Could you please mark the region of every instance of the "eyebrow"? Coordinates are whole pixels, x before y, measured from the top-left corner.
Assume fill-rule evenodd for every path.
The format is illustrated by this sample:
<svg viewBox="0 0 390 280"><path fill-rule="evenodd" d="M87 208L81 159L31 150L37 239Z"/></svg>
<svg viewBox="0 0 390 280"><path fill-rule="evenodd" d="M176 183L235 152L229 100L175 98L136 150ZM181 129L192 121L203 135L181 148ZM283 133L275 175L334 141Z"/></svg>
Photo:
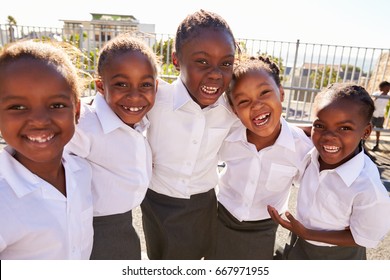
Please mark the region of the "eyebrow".
<svg viewBox="0 0 390 280"><path fill-rule="evenodd" d="M111 77L111 79L120 78L124 78L128 79L129 77L130 76L120 73L118 74L116 74ZM142 79L150 78L153 79L155 78L154 75L150 75L149 74L142 76Z"/></svg>
<svg viewBox="0 0 390 280"><path fill-rule="evenodd" d="M192 53L192 56L198 55L202 55L201 54L206 56L210 56L210 54L205 51L200 51ZM223 58L223 59L226 58L234 58L234 54L227 54L229 55L225 55Z"/></svg>
<svg viewBox="0 0 390 280"><path fill-rule="evenodd" d="M1 102L14 101L22 101L28 98L26 96L16 95L7 95L4 97L0 97ZM48 98L51 99L60 98L65 99L72 98L72 94L68 93L61 92L61 93L51 96Z"/></svg>

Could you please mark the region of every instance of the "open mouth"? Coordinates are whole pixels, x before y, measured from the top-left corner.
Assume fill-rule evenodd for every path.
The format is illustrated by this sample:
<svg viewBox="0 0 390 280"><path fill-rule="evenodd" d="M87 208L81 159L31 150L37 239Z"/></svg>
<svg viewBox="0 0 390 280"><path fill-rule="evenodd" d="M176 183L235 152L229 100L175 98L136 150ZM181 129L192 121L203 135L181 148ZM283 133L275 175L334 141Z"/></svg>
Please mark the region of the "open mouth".
<svg viewBox="0 0 390 280"><path fill-rule="evenodd" d="M260 126L264 125L268 122L270 117L270 113L266 113L264 114L258 115L257 117L253 119L253 121L256 126Z"/></svg>
<svg viewBox="0 0 390 280"><path fill-rule="evenodd" d="M206 94L209 95L213 95L217 93L219 88L217 87L201 86L201 91Z"/></svg>
<svg viewBox="0 0 390 280"><path fill-rule="evenodd" d="M325 146L324 144L323 149L324 151L330 153L337 153L340 149L340 147L334 146Z"/></svg>
<svg viewBox="0 0 390 280"><path fill-rule="evenodd" d="M26 137L29 141L39 143L45 143L51 140L54 136L54 134L49 134L51 135L34 136L29 136L27 135Z"/></svg>
<svg viewBox="0 0 390 280"><path fill-rule="evenodd" d="M134 107L129 107L122 105L122 108L128 111L133 112L137 112L141 111L145 108L144 106Z"/></svg>

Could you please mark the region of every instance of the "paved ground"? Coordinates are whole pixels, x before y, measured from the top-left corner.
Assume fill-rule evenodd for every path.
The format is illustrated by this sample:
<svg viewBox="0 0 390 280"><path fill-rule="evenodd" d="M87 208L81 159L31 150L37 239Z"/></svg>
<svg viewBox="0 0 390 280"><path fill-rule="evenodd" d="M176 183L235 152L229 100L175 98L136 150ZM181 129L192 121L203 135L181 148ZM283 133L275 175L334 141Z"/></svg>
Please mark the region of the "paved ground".
<svg viewBox="0 0 390 280"><path fill-rule="evenodd" d="M380 151L374 152L370 150L374 145L374 132L366 143L367 150L372 160L376 163L381 174L382 179L390 194L390 133L382 133L380 147ZM376 249L368 249L368 260L390 260L390 232ZM141 222L142 215L140 209L136 208L134 211L134 217L133 224L140 236L143 255L143 259L147 259L145 245L144 237L142 229L142 220ZM283 244L287 240L288 232L283 228L278 230L277 237L277 243ZM297 190L293 189L290 201L290 209L293 214L296 201ZM5 143L4 143L0 137L0 151ZM383 215L390 215L390 213L379 213Z"/></svg>

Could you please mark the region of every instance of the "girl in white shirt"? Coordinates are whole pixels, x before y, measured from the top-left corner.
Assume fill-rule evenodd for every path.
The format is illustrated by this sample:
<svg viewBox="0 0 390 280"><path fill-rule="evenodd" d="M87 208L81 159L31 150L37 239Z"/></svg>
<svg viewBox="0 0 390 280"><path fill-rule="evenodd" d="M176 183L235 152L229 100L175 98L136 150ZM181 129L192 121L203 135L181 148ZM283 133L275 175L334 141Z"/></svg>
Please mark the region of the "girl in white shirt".
<svg viewBox="0 0 390 280"><path fill-rule="evenodd" d="M301 181L297 202L297 220L287 211L286 215L287 219L280 217L278 211L269 205L269 212L273 219L284 227L293 232L293 241L285 254L287 259L366 259L366 247L374 249L390 229L390 220L386 214L390 212L390 199L387 191L381 182L378 170L375 164L365 154L361 143L371 134L372 126L370 122L374 109L374 103L365 89L357 85L341 84L334 84L321 92L315 97L314 110L315 117L312 129L312 139L315 147L306 157L306 168Z"/></svg>
<svg viewBox="0 0 390 280"><path fill-rule="evenodd" d="M236 119L223 94L231 79L235 53L235 42L232 32L224 19L213 13L202 10L189 15L179 26L176 35L173 61L181 74L174 83L160 86L156 98L156 104L148 114L151 125L147 136L153 152L153 174L151 183L145 199L141 206L148 255L150 259L200 259L209 256L214 244L217 206L216 202L215 187L217 183L217 153L223 141Z"/></svg>
<svg viewBox="0 0 390 280"><path fill-rule="evenodd" d="M67 147L69 151L86 159L91 163L93 175L92 182L92 188L94 203L94 241L91 259L141 259L141 252L140 239L132 224L132 209L140 205L143 200L151 178L152 169L151 152L149 145L143 134L149 125L145 115L153 106L158 83L157 78L157 60L155 55L145 43L127 34L121 34L107 43L100 52L97 70L98 77L95 82L98 92L91 106L83 105L80 120L74 137Z"/></svg>
<svg viewBox="0 0 390 280"><path fill-rule="evenodd" d="M219 153L220 160L225 162L226 166L221 175L218 185L218 227L217 244L214 259L273 259L276 234L278 224L271 219L267 211L267 204L273 204L280 211L286 211L291 187L294 180L299 176L303 158L312 147L312 142L302 130L286 122L282 117L282 103L284 96L284 90L280 83L278 66L267 57L260 56L259 58L253 58L241 61L234 67L233 79L227 93L233 109L242 124L232 131L225 140Z"/></svg>
<svg viewBox="0 0 390 280"><path fill-rule="evenodd" d="M58 47L45 43L26 41L7 46L0 54L0 131L8 146L3 149L0 154L0 259L89 259L93 239L92 216L91 174L90 165L83 159L63 154L63 148L73 136L77 119L79 115L79 95L82 89L77 72L67 55Z"/></svg>

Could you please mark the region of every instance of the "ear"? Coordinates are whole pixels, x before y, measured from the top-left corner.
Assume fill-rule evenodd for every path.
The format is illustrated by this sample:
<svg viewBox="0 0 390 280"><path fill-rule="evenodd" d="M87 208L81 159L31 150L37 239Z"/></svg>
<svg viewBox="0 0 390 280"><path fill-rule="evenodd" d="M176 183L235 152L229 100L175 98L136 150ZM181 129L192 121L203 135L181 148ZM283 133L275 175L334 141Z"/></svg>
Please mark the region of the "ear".
<svg viewBox="0 0 390 280"><path fill-rule="evenodd" d="M99 92L103 95L104 95L104 85L101 79L96 79L95 82L96 88L98 91Z"/></svg>
<svg viewBox="0 0 390 280"><path fill-rule="evenodd" d="M156 79L155 84L155 90L157 93L158 87L159 81L160 80Z"/></svg>
<svg viewBox="0 0 390 280"><path fill-rule="evenodd" d="M180 66L178 57L176 52L174 52L176 51L172 52L172 60L173 64L178 72L179 70L180 72Z"/></svg>
<svg viewBox="0 0 390 280"><path fill-rule="evenodd" d="M280 101L283 102L284 100L285 95L284 88L281 86L279 86L280 97Z"/></svg>
<svg viewBox="0 0 390 280"><path fill-rule="evenodd" d="M364 130L364 133L362 137L362 140L367 140L367 139L370 135L372 131L372 125L370 121L369 125L368 123Z"/></svg>
<svg viewBox="0 0 390 280"><path fill-rule="evenodd" d="M75 122L77 125L80 117L81 103L80 99L78 99L76 105L75 120Z"/></svg>

